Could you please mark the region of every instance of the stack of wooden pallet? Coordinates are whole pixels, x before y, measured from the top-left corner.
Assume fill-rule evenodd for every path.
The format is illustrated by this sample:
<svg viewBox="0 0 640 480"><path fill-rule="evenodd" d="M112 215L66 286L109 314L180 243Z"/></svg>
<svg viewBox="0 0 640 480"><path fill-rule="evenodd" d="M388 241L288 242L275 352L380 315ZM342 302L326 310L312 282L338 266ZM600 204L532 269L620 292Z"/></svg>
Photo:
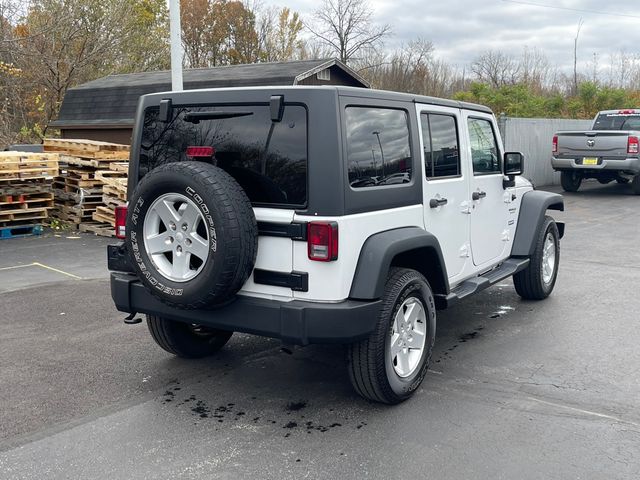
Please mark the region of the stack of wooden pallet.
<svg viewBox="0 0 640 480"><path fill-rule="evenodd" d="M0 152L0 238L8 238L42 232L42 222L48 218L49 212L54 206L54 197L52 189L52 179L58 175L59 167L59 155L55 153L10 152Z"/></svg>
<svg viewBox="0 0 640 480"><path fill-rule="evenodd" d="M58 152L60 156L61 174L54 182L54 190L56 198L56 209L53 215L81 231L86 231L108 236L113 236L114 216L114 207L126 201L126 187L129 152L129 146L98 141L67 139L44 139L44 149L48 152Z"/></svg>

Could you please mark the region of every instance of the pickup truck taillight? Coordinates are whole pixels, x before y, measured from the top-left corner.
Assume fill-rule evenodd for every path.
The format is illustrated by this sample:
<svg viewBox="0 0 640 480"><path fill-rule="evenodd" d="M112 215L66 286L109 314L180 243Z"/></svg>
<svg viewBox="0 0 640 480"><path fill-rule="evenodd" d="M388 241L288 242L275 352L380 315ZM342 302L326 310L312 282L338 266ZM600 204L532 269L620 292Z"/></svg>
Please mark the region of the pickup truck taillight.
<svg viewBox="0 0 640 480"><path fill-rule="evenodd" d="M127 210L127 206L115 206L115 234L116 238L121 239L126 239L126 226Z"/></svg>
<svg viewBox="0 0 640 480"><path fill-rule="evenodd" d="M639 149L639 141L638 137L634 136L629 136L628 138L628 142L627 153L630 154L638 154L640 150Z"/></svg>
<svg viewBox="0 0 640 480"><path fill-rule="evenodd" d="M558 151L558 136L556 135L553 136L552 145L552 153L556 154Z"/></svg>
<svg viewBox="0 0 640 480"><path fill-rule="evenodd" d="M338 224L335 222L310 222L307 226L308 258L311 260L326 262L337 260L338 256Z"/></svg>

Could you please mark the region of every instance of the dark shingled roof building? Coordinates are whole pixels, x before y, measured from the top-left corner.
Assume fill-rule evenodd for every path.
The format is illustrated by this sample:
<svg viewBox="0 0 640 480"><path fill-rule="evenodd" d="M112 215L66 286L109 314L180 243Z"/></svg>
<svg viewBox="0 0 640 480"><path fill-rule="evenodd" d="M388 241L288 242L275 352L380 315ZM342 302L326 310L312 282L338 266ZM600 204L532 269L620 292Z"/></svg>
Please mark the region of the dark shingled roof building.
<svg viewBox="0 0 640 480"><path fill-rule="evenodd" d="M89 82L68 90L63 100L58 119L49 126L60 129L62 138L80 138L130 144L131 136L138 99L141 95L171 90L171 71L157 71L131 74L111 75ZM285 86L298 85L341 85L368 88L369 84L354 71L336 59L311 60L226 66L213 68L185 69L183 73L184 89L281 85Z"/></svg>

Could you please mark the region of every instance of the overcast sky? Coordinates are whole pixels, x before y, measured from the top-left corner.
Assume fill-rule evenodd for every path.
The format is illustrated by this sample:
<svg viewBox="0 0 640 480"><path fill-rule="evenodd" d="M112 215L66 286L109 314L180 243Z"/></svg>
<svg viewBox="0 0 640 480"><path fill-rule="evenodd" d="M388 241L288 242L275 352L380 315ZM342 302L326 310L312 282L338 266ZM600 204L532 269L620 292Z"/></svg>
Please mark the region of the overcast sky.
<svg viewBox="0 0 640 480"><path fill-rule="evenodd" d="M462 66L472 61L481 52L488 49L498 49L517 56L521 54L525 47L542 49L553 64L557 64L563 70L571 68L573 56L573 42L580 19L584 22L580 33L578 49L579 60L585 65L593 59L593 54L597 52L601 69L609 65L610 54L625 50L629 55L640 52L640 8L631 8L633 4L640 6L638 0L527 0L515 2L500 0L371 0L375 18L378 23L387 23L392 27L394 34L385 44L391 49L420 36L433 42L436 55L450 63ZM264 0L265 5L287 6L309 19L317 6L319 0Z"/></svg>

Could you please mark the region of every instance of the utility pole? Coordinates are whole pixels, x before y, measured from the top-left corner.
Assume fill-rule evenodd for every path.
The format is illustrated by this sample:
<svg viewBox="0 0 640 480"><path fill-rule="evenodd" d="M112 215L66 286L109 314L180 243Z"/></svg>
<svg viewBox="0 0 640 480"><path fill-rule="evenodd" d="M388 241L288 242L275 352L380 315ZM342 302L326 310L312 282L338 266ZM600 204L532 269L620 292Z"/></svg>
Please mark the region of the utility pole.
<svg viewBox="0 0 640 480"><path fill-rule="evenodd" d="M578 91L578 83L577 62L577 50L578 40L580 33L580 31L584 23L582 18L580 18L576 35L574 41L574 86L573 84L574 95L577 95Z"/></svg>
<svg viewBox="0 0 640 480"><path fill-rule="evenodd" d="M184 54L181 38L180 5L180 0L169 0L170 7L169 11L170 21L170 33L171 55L171 70L172 90L177 91L183 90L183 75L182 66Z"/></svg>

